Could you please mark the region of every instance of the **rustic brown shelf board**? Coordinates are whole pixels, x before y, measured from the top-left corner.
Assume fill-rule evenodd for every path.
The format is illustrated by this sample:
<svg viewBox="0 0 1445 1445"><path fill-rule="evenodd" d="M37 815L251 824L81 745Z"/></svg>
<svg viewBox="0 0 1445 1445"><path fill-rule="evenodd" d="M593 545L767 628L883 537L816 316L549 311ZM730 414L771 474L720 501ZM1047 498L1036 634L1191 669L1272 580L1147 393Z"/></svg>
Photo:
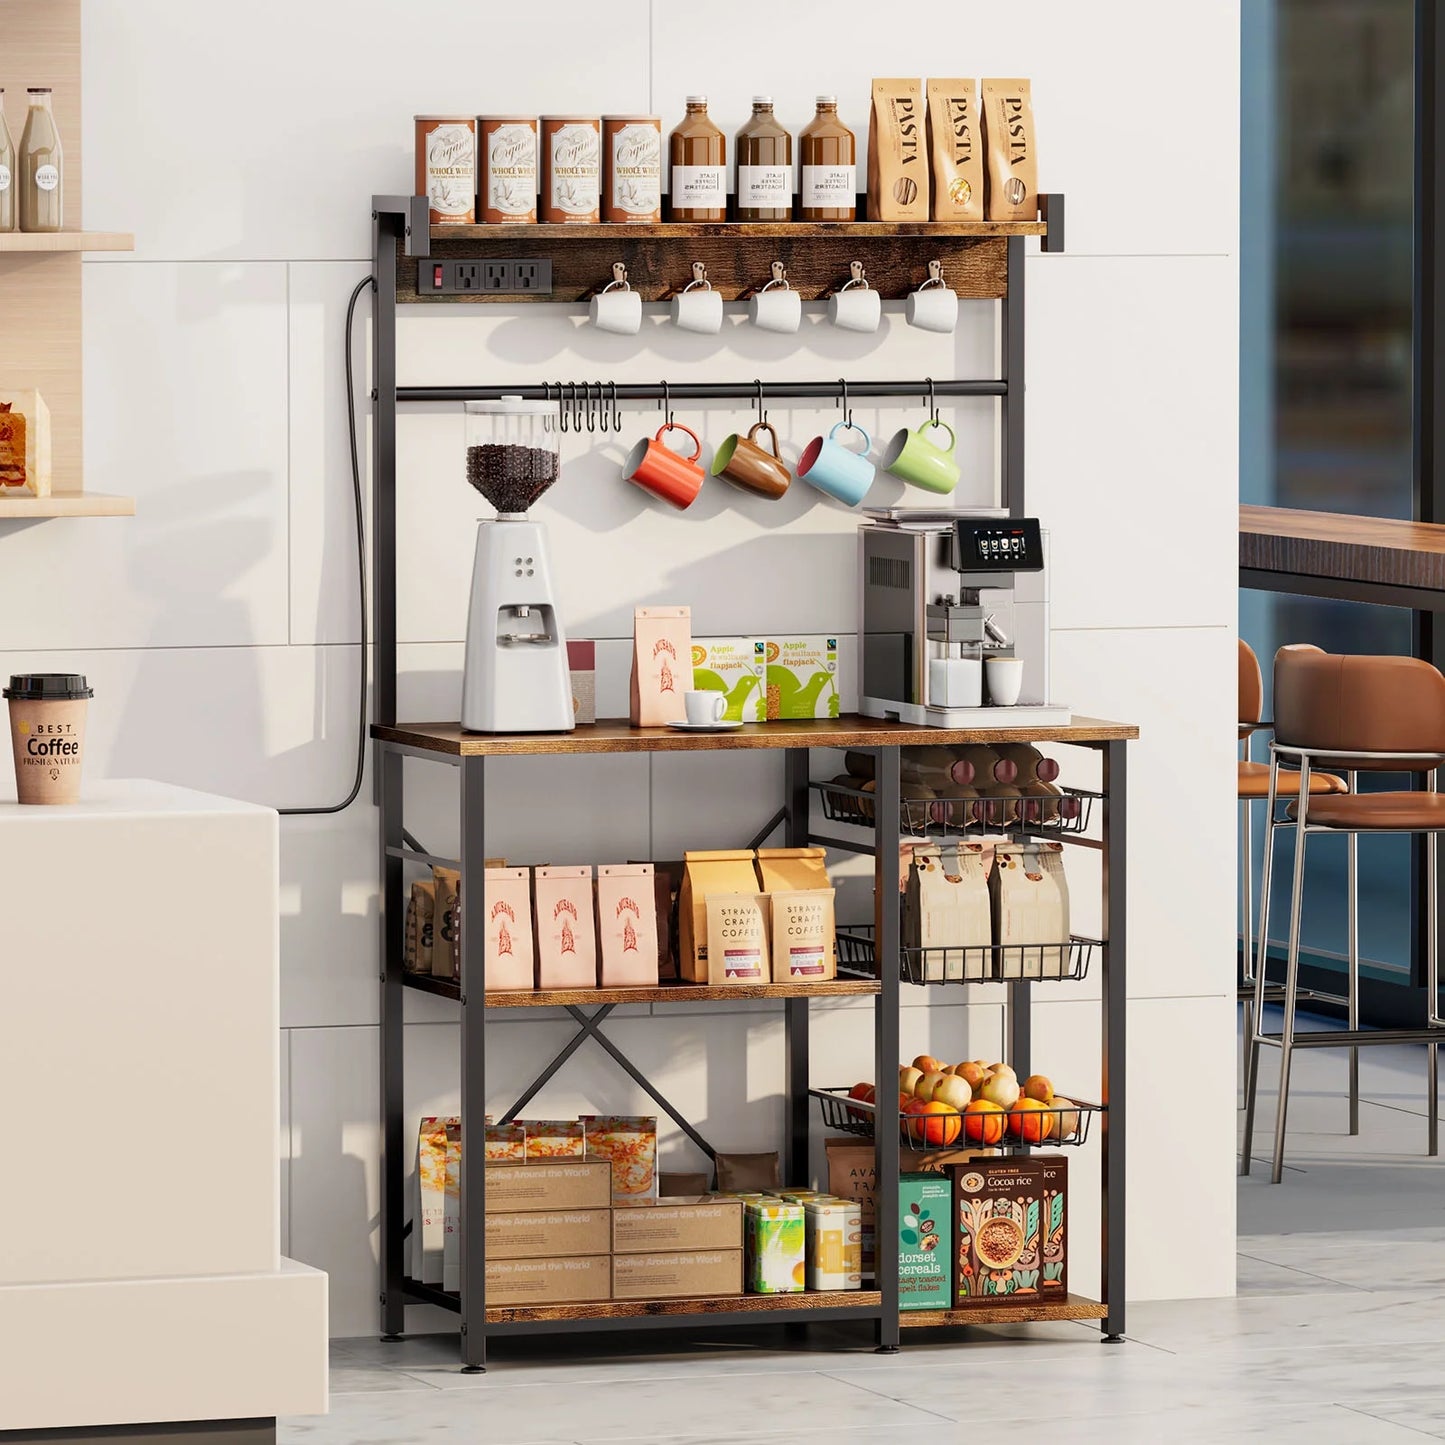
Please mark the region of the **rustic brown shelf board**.
<svg viewBox="0 0 1445 1445"><path fill-rule="evenodd" d="M938 1327L1037 1322L1056 1320L1085 1320L1106 1318L1108 1311L1105 1305L1079 1295L1069 1294L1062 1301L988 1305L951 1310L900 1311L900 1328Z"/></svg>
<svg viewBox="0 0 1445 1445"><path fill-rule="evenodd" d="M667 1300L633 1301L620 1300L525 1307L491 1307L486 1310L487 1323L521 1323L665 1316L705 1316L713 1314L767 1314L774 1311L817 1311L822 1314L834 1308L862 1311L881 1307L881 1294L876 1291L857 1290L763 1295L751 1294Z"/></svg>
<svg viewBox="0 0 1445 1445"><path fill-rule="evenodd" d="M784 999L806 997L844 997L876 995L880 990L880 983L869 980L832 980L807 985L775 984L711 986L682 983L665 984L656 987L490 991L484 996L487 1008L573 1006L593 1004L726 1002L741 999ZM404 975L406 986L460 1001L461 991L458 980L415 974Z"/></svg>
<svg viewBox="0 0 1445 1445"><path fill-rule="evenodd" d="M1402 520L1271 507L1241 505L1239 509L1239 564L1242 568L1366 583L1445 591L1445 525Z"/></svg>
<svg viewBox="0 0 1445 1445"><path fill-rule="evenodd" d="M430 229L430 240L486 241L496 239L578 243L599 240L674 240L704 238L743 240L759 238L814 237L871 239L903 238L966 240L1019 236L1046 236L1048 227L1044 221L924 222L788 222L654 223L506 223L489 225L433 224Z"/></svg>
<svg viewBox="0 0 1445 1445"><path fill-rule="evenodd" d="M0 521L11 519L38 519L68 517L111 517L134 516L136 508L135 499L126 496L76 491L56 491L46 497L0 495Z"/></svg>
<svg viewBox="0 0 1445 1445"><path fill-rule="evenodd" d="M746 725L734 731L698 734L664 728L633 728L624 720L604 720L566 734L484 734L463 732L459 724L430 722L372 726L371 733L376 740L447 756L509 756L692 751L957 745L1002 742L1090 743L1134 739L1140 734L1134 725L1077 717L1068 725L1028 728L997 727L955 730L912 725L848 715L835 720L787 721Z"/></svg>
<svg viewBox="0 0 1445 1445"><path fill-rule="evenodd" d="M134 250L134 237L131 233L75 230L48 233L0 232L0 253L127 252Z"/></svg>

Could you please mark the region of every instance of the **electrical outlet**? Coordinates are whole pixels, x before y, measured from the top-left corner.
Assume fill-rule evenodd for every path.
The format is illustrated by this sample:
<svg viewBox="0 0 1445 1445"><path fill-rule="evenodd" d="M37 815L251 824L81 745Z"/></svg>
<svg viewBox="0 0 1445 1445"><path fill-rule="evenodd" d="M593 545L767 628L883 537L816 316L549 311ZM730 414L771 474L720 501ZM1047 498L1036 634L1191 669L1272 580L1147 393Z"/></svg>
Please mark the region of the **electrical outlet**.
<svg viewBox="0 0 1445 1445"><path fill-rule="evenodd" d="M432 258L419 262L417 289L419 294L450 296L482 294L499 297L514 295L550 295L552 291L552 267L550 259L518 260L439 260Z"/></svg>
<svg viewBox="0 0 1445 1445"><path fill-rule="evenodd" d="M482 288L485 267L481 264L469 262L457 262L452 265L452 290L463 293L475 291Z"/></svg>
<svg viewBox="0 0 1445 1445"><path fill-rule="evenodd" d="M531 294L551 292L551 262L547 260L521 260L514 263L512 269L512 288L515 292Z"/></svg>
<svg viewBox="0 0 1445 1445"><path fill-rule="evenodd" d="M481 289L486 292L510 292L516 289L513 277L514 263L507 261L487 261L480 264L482 276ZM458 271L463 270L463 263L458 263ZM474 265L469 268L474 271L479 268Z"/></svg>

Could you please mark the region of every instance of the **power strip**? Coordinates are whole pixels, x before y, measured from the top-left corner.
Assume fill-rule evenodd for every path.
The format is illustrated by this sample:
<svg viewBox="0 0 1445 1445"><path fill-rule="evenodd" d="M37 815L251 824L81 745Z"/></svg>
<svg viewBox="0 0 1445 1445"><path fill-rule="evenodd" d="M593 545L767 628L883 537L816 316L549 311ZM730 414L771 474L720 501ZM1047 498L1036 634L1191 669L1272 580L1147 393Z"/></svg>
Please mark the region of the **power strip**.
<svg viewBox="0 0 1445 1445"><path fill-rule="evenodd" d="M549 259L500 259L502 260L430 259L418 262L418 293L442 295L550 295L552 291L552 265Z"/></svg>

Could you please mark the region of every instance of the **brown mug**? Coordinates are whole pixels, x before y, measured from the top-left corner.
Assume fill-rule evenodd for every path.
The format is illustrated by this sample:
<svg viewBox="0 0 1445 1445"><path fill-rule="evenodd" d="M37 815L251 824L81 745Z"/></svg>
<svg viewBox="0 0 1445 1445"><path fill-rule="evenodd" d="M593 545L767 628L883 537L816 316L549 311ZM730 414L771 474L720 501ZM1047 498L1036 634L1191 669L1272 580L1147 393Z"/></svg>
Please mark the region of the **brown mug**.
<svg viewBox="0 0 1445 1445"><path fill-rule="evenodd" d="M651 439L644 438L633 447L624 464L624 478L679 509L686 509L696 499L706 475L698 464L702 449L701 441L689 428L668 421ZM693 441L693 452L686 457L666 446L663 440L669 431L680 431Z"/></svg>
<svg viewBox="0 0 1445 1445"><path fill-rule="evenodd" d="M737 485L771 499L781 498L788 489L791 478L790 470L781 460L776 432L765 420L752 425L745 438L734 432L718 448L710 470L714 476L720 475ZM766 450L754 440L760 431L766 431L771 438L772 452Z"/></svg>

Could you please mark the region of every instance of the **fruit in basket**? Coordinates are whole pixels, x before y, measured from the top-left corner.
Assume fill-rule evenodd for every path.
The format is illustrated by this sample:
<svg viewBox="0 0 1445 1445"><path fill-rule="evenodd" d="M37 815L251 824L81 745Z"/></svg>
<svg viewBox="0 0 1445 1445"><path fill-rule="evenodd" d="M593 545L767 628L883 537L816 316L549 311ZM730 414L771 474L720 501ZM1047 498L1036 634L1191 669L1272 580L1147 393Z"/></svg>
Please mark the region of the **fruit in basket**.
<svg viewBox="0 0 1445 1445"><path fill-rule="evenodd" d="M944 1147L953 1143L958 1139L962 1125L962 1119L958 1112L943 1104L915 1099L904 1112L909 1116L904 1123L904 1132L909 1142L930 1147Z"/></svg>
<svg viewBox="0 0 1445 1445"><path fill-rule="evenodd" d="M1042 1143L1054 1132L1055 1117L1046 1104L1036 1099L1021 1098L1009 1113L1008 1118L1009 1132L1024 1142L1033 1144Z"/></svg>
<svg viewBox="0 0 1445 1445"><path fill-rule="evenodd" d="M992 1063L987 1066L989 1072L993 1074L1003 1073L1016 1079L1017 1078L1015 1070L1009 1064L1001 1063Z"/></svg>
<svg viewBox="0 0 1445 1445"><path fill-rule="evenodd" d="M1037 1100L1047 1104L1053 1097L1053 1087L1051 1081L1045 1076L1038 1074L1032 1074L1025 1081L1022 1087L1022 1093L1025 1097Z"/></svg>
<svg viewBox="0 0 1445 1445"><path fill-rule="evenodd" d="M865 1082L858 1082L849 1091L849 1098L872 1104L876 1097L876 1091L873 1084ZM846 1111L848 1119L861 1124L866 1122L872 1118L872 1111L851 1108Z"/></svg>
<svg viewBox="0 0 1445 1445"><path fill-rule="evenodd" d="M1012 1109L1020 1095L1020 1088L1015 1078L1010 1074L994 1073L981 1086L978 1094L979 1098L997 1105L1005 1111Z"/></svg>
<svg viewBox="0 0 1445 1445"><path fill-rule="evenodd" d="M923 1074L944 1072L947 1067L944 1062L930 1055L921 1054L913 1060L913 1067L917 1069Z"/></svg>
<svg viewBox="0 0 1445 1445"><path fill-rule="evenodd" d="M983 1145L996 1145L1003 1137L1006 1114L999 1106L987 1100L975 1099L968 1104L962 1115L962 1133L971 1142Z"/></svg>
<svg viewBox="0 0 1445 1445"><path fill-rule="evenodd" d="M923 1077L923 1072L916 1067L905 1065L900 1067L898 1084L901 1092L907 1095L911 1096L915 1093L917 1086Z"/></svg>
<svg viewBox="0 0 1445 1445"><path fill-rule="evenodd" d="M1073 1106L1073 1101L1054 1094L1050 1102L1050 1107L1054 1112L1054 1136L1063 1139L1068 1139L1078 1132L1081 1120L1080 1111Z"/></svg>
<svg viewBox="0 0 1445 1445"><path fill-rule="evenodd" d="M950 1076L940 1071L926 1072L914 1089L915 1097L927 1102L931 1101L934 1097L937 1086Z"/></svg>
<svg viewBox="0 0 1445 1445"><path fill-rule="evenodd" d="M957 1110L961 1113L972 1099L972 1091L965 1079L953 1074L944 1074L932 1093L933 1102L942 1103Z"/></svg>
<svg viewBox="0 0 1445 1445"><path fill-rule="evenodd" d="M954 1065L953 1072L967 1083L972 1091L988 1076L987 1066L977 1061L968 1061Z"/></svg>

